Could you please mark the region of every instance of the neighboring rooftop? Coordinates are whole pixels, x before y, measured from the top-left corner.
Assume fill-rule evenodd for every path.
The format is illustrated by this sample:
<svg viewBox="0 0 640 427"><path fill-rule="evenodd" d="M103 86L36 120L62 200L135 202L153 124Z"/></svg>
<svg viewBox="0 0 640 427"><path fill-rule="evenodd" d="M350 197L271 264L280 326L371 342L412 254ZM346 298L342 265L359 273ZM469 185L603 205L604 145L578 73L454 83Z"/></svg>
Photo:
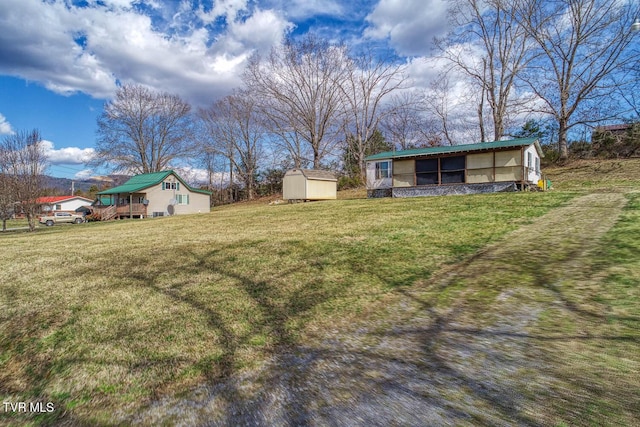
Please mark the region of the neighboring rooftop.
<svg viewBox="0 0 640 427"><path fill-rule="evenodd" d="M78 199L82 199L86 201L91 202L91 199L90 199L80 196L68 195L70 196L47 196L36 199L36 202L40 204L53 204L58 203L69 200Z"/></svg>
<svg viewBox="0 0 640 427"><path fill-rule="evenodd" d="M629 123L625 123L621 124L616 124L601 126L597 126L594 131L625 131L633 127L633 124Z"/></svg>

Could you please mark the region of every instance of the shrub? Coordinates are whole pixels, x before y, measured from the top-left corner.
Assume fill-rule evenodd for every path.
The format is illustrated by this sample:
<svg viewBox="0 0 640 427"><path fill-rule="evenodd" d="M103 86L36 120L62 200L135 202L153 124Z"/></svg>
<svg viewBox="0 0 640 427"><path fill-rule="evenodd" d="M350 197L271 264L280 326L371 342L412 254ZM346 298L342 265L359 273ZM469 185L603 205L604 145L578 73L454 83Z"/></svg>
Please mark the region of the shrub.
<svg viewBox="0 0 640 427"><path fill-rule="evenodd" d="M343 190L357 188L362 187L363 183L360 177L356 175L357 176L343 176L339 177L338 182L338 190Z"/></svg>

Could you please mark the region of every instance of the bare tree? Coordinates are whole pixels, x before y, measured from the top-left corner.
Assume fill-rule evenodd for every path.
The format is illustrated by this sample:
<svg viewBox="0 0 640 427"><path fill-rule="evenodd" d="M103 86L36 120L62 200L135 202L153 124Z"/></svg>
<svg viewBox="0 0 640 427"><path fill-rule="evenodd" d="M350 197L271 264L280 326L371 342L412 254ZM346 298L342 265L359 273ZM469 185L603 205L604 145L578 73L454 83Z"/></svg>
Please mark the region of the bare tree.
<svg viewBox="0 0 640 427"><path fill-rule="evenodd" d="M505 133L508 115L518 112L527 100L519 99L515 93L518 76L532 59L534 51L526 30L517 24L511 9L514 1L500 0L453 0L450 12L453 30L444 38L437 41L441 57L446 59L455 69L461 71L470 78L479 93L476 111L482 141L486 141L488 132L485 123L485 104L489 107L491 118L490 124L493 131L493 140L499 140Z"/></svg>
<svg viewBox="0 0 640 427"><path fill-rule="evenodd" d="M222 175L227 174L228 178L228 200L235 201L234 190L234 183L235 183L233 159L235 155L234 145L229 139L219 135L222 133L218 128L219 123L225 120L217 109L217 104L223 101L217 101L208 108L199 108L198 113L202 127L201 138L201 150L204 155L201 159L210 159L210 182L213 183L213 168L219 158L223 159L222 164L219 164ZM222 187L225 183L221 180L220 184Z"/></svg>
<svg viewBox="0 0 640 427"><path fill-rule="evenodd" d="M256 180L258 171L258 162L262 153L262 144L265 132L258 115L258 111L255 99L248 92L240 91L234 93L216 102L209 108L200 110L199 114L209 134L211 143L209 150L225 156L229 159L232 168L231 172L235 171L244 185L249 199L253 199L255 195Z"/></svg>
<svg viewBox="0 0 640 427"><path fill-rule="evenodd" d="M383 132L393 143L396 148L403 150L414 148L433 146L441 145L441 138L437 128L436 122L427 118L425 114L426 108L424 97L419 95L413 91L404 91L392 96L390 102L385 106L386 111L380 123L380 126Z"/></svg>
<svg viewBox="0 0 640 427"><path fill-rule="evenodd" d="M611 93L622 83L614 78L619 70L624 70L634 58L627 53L634 34L628 29L638 9L629 2L605 0L518 0L516 11L517 22L535 42L540 50L541 58L530 65L524 80L544 105L540 110L553 116L558 123L559 131L558 142L561 158L568 158L568 133L574 126L591 124L612 117L618 108L611 101Z"/></svg>
<svg viewBox="0 0 640 427"><path fill-rule="evenodd" d="M43 194L42 179L47 167L47 160L39 131L34 129L30 132L21 131L5 137L0 148L0 166L2 170L2 192L9 190L10 194L6 196L6 201L13 203L24 213L28 221L30 231L35 230L37 214L40 206L38 200Z"/></svg>
<svg viewBox="0 0 640 427"><path fill-rule="evenodd" d="M9 173L8 156L5 152L4 146L0 150L0 219L2 222L2 231L7 231L6 222L14 215L16 201L13 189L11 177Z"/></svg>
<svg viewBox="0 0 640 427"><path fill-rule="evenodd" d="M446 73L441 73L431 83L425 94L424 100L425 110L437 123L433 123L431 135L435 135L441 144L456 145L465 140L478 141L478 126L473 116L468 114L466 107L478 100L475 92L467 90L465 81L452 81Z"/></svg>
<svg viewBox="0 0 640 427"><path fill-rule="evenodd" d="M265 127L273 135L272 142L273 148L278 152L285 153L289 157L294 168L306 168L309 164L313 164L314 154L311 144L303 137L303 133L296 131L297 119L292 108L290 113L286 113L288 106L283 104L279 100L272 98L260 98L259 104L262 118Z"/></svg>
<svg viewBox="0 0 640 427"><path fill-rule="evenodd" d="M256 54L251 58L243 76L245 84L252 95L261 101L273 134L283 137L283 141L298 168L304 161L303 149L298 143L302 141L310 149L314 168L319 168L324 157L331 153L340 140L340 130L343 96L340 86L347 76L345 47L333 45L312 35L298 42L288 38L283 45L273 49L268 57L263 58Z"/></svg>
<svg viewBox="0 0 640 427"><path fill-rule="evenodd" d="M628 65L628 69L622 69L621 72L616 74L616 79L620 83L616 85L615 93L615 98L620 100L626 107L620 116L628 115L634 119L640 117L640 60L636 60L636 61ZM634 48L635 52L629 53L636 58L639 58L637 45ZM628 117L626 119L628 122Z"/></svg>
<svg viewBox="0 0 640 427"><path fill-rule="evenodd" d="M98 119L98 139L94 164L112 164L116 170L140 173L156 172L166 169L173 160L186 157L193 151L192 119L190 115L190 106L177 96L166 93L156 93L143 86L137 85L126 85L119 88L114 99L106 104L103 112Z"/></svg>
<svg viewBox="0 0 640 427"><path fill-rule="evenodd" d="M341 86L344 93L345 107L345 134L350 135L353 139L349 147L352 151L351 155L359 165L361 181L365 183L366 173L365 159L373 135L378 128L385 112L382 103L389 95L401 88L406 79L403 64L394 63L380 58L376 59L372 52L367 52L349 62L349 71Z"/></svg>

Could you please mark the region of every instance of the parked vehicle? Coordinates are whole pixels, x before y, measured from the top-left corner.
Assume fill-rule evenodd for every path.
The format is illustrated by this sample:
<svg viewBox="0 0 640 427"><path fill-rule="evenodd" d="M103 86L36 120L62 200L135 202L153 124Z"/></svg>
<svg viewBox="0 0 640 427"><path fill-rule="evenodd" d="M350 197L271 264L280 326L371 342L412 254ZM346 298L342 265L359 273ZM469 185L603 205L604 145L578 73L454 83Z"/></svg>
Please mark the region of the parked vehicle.
<svg viewBox="0 0 640 427"><path fill-rule="evenodd" d="M48 226L53 226L54 224L67 223L72 223L79 224L84 222L83 216L81 215L72 214L67 212L56 212L52 215L43 216L39 218L39 222Z"/></svg>

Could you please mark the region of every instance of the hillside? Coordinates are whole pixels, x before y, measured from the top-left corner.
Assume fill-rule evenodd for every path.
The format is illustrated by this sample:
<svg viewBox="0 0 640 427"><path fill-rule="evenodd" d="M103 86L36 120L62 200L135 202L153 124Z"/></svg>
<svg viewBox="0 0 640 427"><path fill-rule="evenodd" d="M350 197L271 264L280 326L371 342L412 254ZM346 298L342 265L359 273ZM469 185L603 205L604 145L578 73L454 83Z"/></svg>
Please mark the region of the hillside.
<svg viewBox="0 0 640 427"><path fill-rule="evenodd" d="M640 416L640 387L635 380L640 372L640 301L638 297L640 234L640 160L587 162L546 170L556 189L545 193L520 193L404 199L352 199L291 205L245 204L225 206L201 215L44 228L37 232L0 235L0 392L3 401L53 401L56 411L40 414L0 412L0 423L137 424L325 424L365 423L434 424L629 425Z"/></svg>
<svg viewBox="0 0 640 427"><path fill-rule="evenodd" d="M118 185L127 180L130 176L122 175L109 175L109 176L80 180L48 176L43 176L43 187L49 190L54 190L61 194L70 194L73 182L73 189L88 192L90 188L94 185L101 189L105 185L113 186Z"/></svg>
<svg viewBox="0 0 640 427"><path fill-rule="evenodd" d="M637 186L640 179L640 158L629 158L631 159L601 160L579 160L573 161L564 166L551 166L544 169L545 175L553 181L557 190L577 190L588 191L594 189L613 189L616 191L637 190Z"/></svg>

